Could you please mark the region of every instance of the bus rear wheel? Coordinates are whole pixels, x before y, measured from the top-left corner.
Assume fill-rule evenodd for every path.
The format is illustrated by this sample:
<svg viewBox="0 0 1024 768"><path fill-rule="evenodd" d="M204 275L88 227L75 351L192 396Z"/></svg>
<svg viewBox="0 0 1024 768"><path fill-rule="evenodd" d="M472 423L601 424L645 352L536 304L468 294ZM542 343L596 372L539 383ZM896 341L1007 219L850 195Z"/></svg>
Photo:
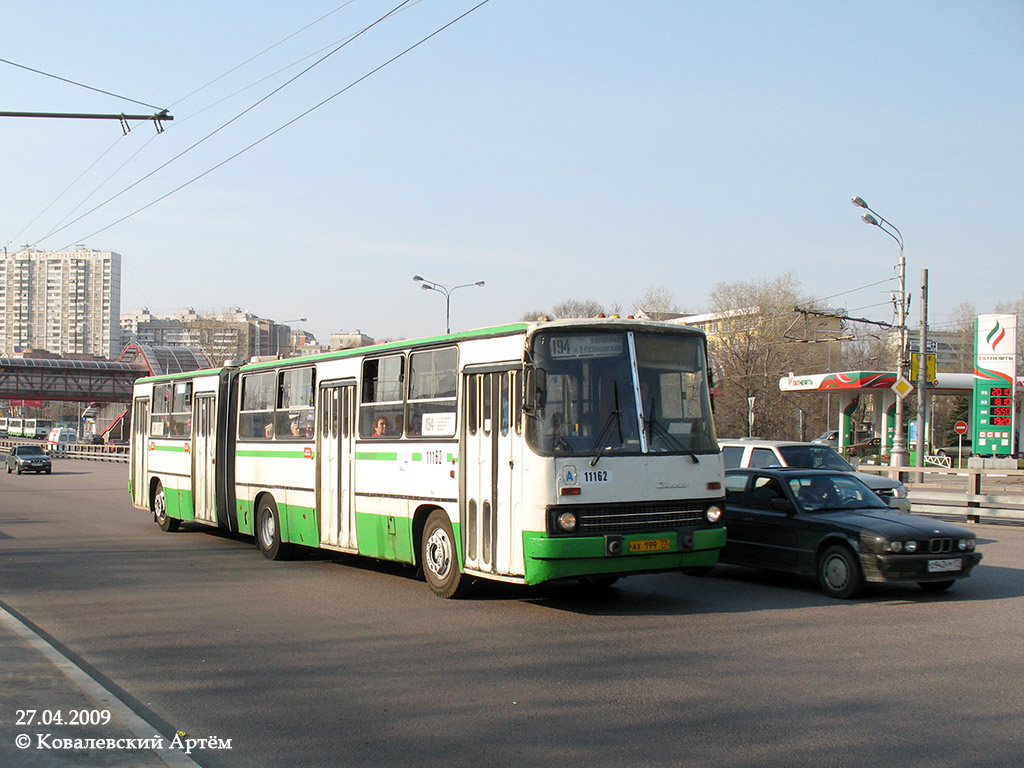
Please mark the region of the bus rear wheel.
<svg viewBox="0 0 1024 768"><path fill-rule="evenodd" d="M178 530L180 526L180 520L169 516L166 510L166 498L162 484L158 481L153 494L152 509L154 515L154 519L161 531L168 532L173 532Z"/></svg>
<svg viewBox="0 0 1024 768"><path fill-rule="evenodd" d="M459 569L454 535L446 513L442 510L434 510L427 519L422 533L420 559L424 575L429 586L436 595L443 598L453 598L465 595L470 588L470 581Z"/></svg>
<svg viewBox="0 0 1024 768"><path fill-rule="evenodd" d="M259 503L257 509L255 533L257 542L263 555L270 560L280 560L287 559L291 552L291 545L282 541L280 521L275 501L269 496L264 496Z"/></svg>

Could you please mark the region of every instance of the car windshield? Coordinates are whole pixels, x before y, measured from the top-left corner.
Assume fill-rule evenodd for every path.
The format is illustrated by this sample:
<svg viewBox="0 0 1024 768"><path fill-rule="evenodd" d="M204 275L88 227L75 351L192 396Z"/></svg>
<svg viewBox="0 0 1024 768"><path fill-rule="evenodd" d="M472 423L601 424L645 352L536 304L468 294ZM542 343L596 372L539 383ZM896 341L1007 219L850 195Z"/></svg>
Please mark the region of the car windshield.
<svg viewBox="0 0 1024 768"><path fill-rule="evenodd" d="M539 407L527 422L527 437L534 449L541 453L591 456L648 452L693 454L718 452L712 419L703 340L700 336L634 331L590 331L571 330L538 332L532 344L532 362L543 374L544 386Z"/></svg>
<svg viewBox="0 0 1024 768"><path fill-rule="evenodd" d="M14 453L19 456L41 456L45 455L39 446L31 446L27 445L25 446L16 446L14 449Z"/></svg>
<svg viewBox="0 0 1024 768"><path fill-rule="evenodd" d="M822 445L793 445L779 447L780 452L784 458L787 466L804 468L825 469L830 469L842 471L852 471L853 469L841 456L828 446Z"/></svg>
<svg viewBox="0 0 1024 768"><path fill-rule="evenodd" d="M889 509L878 496L859 480L850 475L824 475L789 477L788 482L791 492L804 512L821 512L846 510Z"/></svg>

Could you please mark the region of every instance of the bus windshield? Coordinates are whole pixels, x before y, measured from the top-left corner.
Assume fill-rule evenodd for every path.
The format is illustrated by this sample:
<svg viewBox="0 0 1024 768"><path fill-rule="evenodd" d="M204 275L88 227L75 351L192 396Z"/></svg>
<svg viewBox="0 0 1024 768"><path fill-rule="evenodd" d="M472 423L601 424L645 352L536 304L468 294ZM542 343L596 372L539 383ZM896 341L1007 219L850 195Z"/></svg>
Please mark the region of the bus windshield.
<svg viewBox="0 0 1024 768"><path fill-rule="evenodd" d="M543 390L527 423L527 437L533 449L542 454L593 456L647 453L709 454L718 451L711 412L703 337L641 331L550 331L537 333L532 343L532 362L542 374Z"/></svg>

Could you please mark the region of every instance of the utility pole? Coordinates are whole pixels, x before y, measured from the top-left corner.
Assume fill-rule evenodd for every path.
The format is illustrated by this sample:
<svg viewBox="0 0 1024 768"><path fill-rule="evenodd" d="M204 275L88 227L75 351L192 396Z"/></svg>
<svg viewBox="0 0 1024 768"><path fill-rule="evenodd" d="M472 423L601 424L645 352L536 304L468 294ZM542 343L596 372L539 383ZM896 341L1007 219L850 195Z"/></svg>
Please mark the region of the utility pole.
<svg viewBox="0 0 1024 768"><path fill-rule="evenodd" d="M899 284L898 292L894 299L896 303L898 337L897 384L905 380L909 358L907 326L907 312L909 304L909 298L906 291L906 264L902 234L897 227L869 207L862 198L856 196L850 201L856 206L869 211L861 215L862 221L878 228L899 244L898 280ZM907 446L904 428L904 398L897 394L894 418L894 434L890 457L890 465L897 467L906 466Z"/></svg>
<svg viewBox="0 0 1024 768"><path fill-rule="evenodd" d="M921 269L921 303L920 334L918 360L917 403L918 417L917 415L916 456L915 466L924 467L924 461L926 437L925 433L927 409L927 324L928 298L928 269ZM918 483L922 479L919 474Z"/></svg>

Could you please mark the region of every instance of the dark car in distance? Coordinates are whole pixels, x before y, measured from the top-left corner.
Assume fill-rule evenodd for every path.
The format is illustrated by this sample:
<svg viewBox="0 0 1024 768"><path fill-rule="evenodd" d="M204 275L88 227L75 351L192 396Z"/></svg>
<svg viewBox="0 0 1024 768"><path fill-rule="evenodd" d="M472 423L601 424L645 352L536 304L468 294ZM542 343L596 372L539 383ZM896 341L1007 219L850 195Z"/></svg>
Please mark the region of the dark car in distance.
<svg viewBox="0 0 1024 768"><path fill-rule="evenodd" d="M13 471L19 474L26 472L46 473L50 475L52 466L50 458L44 452L40 445L14 445L7 454L5 461L8 475Z"/></svg>
<svg viewBox="0 0 1024 768"><path fill-rule="evenodd" d="M726 473L726 513L727 542L720 555L719 562L814 576L827 596L843 599L858 595L866 582L915 582L928 592L946 590L958 579L967 577L981 559L974 534L965 528L946 522L900 512L889 506L853 474L846 472L792 468L728 469Z"/></svg>

